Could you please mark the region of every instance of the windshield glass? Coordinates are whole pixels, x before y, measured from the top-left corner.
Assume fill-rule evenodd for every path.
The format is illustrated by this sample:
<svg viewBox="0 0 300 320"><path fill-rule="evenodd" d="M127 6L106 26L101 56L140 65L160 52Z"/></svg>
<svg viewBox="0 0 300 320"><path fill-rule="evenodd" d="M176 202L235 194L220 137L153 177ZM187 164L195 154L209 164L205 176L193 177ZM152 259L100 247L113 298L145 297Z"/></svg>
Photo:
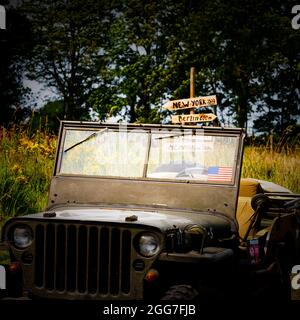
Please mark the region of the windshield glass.
<svg viewBox="0 0 300 320"><path fill-rule="evenodd" d="M64 136L63 149L59 172L61 174L88 175L97 176L154 179L162 179L191 180L198 182L232 184L235 171L237 152L239 140L237 135L222 136L217 134L208 134L201 130L149 130L140 129L124 130L102 128L98 130L66 129Z"/></svg>

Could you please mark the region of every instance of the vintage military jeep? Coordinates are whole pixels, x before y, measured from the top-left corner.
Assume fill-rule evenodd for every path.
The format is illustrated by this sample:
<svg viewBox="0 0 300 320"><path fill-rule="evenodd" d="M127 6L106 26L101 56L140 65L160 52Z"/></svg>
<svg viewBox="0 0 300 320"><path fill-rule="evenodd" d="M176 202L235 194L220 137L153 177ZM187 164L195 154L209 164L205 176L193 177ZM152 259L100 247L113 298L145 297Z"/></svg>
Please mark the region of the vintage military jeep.
<svg viewBox="0 0 300 320"><path fill-rule="evenodd" d="M241 294L254 295L266 288L270 292L290 293L289 278L290 268L299 261L299 198L287 190L273 184L255 180L240 180L244 134L241 129L227 129L214 127L153 125L127 125L63 121L60 130L54 171L49 194L49 203L45 212L10 219L2 229L2 245L10 251L11 265L7 267L9 292L15 296L22 295L34 298L81 300L192 299L226 298Z"/></svg>

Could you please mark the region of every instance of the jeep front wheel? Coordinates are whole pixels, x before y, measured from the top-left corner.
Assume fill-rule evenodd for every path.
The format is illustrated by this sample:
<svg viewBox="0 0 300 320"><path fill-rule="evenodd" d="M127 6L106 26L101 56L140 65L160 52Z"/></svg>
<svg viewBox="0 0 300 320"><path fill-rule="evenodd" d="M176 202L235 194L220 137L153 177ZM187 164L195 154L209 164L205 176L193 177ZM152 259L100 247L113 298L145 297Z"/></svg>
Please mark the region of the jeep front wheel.
<svg viewBox="0 0 300 320"><path fill-rule="evenodd" d="M171 287L166 291L166 292L161 299L162 300L193 300L197 297L198 293L197 292L192 286L186 285L176 285Z"/></svg>

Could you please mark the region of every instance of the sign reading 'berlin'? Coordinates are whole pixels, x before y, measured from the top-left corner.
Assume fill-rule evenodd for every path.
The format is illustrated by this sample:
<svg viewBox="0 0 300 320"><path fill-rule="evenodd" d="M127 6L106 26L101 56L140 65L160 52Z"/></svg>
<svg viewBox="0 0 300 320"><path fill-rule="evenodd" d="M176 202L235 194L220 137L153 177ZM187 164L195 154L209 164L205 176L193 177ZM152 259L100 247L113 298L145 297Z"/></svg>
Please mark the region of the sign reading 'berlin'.
<svg viewBox="0 0 300 320"><path fill-rule="evenodd" d="M184 115L180 115L172 116L172 123L187 123L200 122L214 121L217 117L216 115L209 113L204 113L200 114L196 114Z"/></svg>

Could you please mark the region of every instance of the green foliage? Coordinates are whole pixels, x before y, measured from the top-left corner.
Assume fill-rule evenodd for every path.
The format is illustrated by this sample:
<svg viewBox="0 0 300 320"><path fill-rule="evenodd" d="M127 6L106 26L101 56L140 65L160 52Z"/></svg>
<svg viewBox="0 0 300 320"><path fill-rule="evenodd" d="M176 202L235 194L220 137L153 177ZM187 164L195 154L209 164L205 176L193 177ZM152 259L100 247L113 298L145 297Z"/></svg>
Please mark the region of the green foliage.
<svg viewBox="0 0 300 320"><path fill-rule="evenodd" d="M34 79L45 82L48 86L56 88L58 93L64 99L64 114L67 119L89 119L89 107L87 100L93 86L101 81L101 71L105 63L105 59L101 50L102 44L106 40L107 29L110 21L111 9L110 5L105 1L86 0L62 1L58 0L54 1L29 0L24 2L20 9L29 19L33 30L34 46L33 55L28 61L27 67L29 72L28 75L30 79Z"/></svg>
<svg viewBox="0 0 300 320"><path fill-rule="evenodd" d="M54 156L55 144L56 139L45 133L37 131L33 135L29 135L29 132L15 127L9 130L1 129L0 134L1 135L0 146L0 225L9 217L37 212L45 208L47 201L47 196L52 170Z"/></svg>
<svg viewBox="0 0 300 320"><path fill-rule="evenodd" d="M123 6L111 25L109 32L109 42L105 48L109 61L108 69L105 75L108 86L107 90L101 86L94 91L90 99L93 109L100 114L102 119L106 114L113 115L120 114L131 122L161 122L162 118L162 114L159 106L162 106L162 100L166 95L168 88L169 73L167 69L168 50L167 45L168 43L167 36L170 30L168 30L168 17L174 6L172 1L153 1L146 5L139 1L132 0L130 1L125 1Z"/></svg>

